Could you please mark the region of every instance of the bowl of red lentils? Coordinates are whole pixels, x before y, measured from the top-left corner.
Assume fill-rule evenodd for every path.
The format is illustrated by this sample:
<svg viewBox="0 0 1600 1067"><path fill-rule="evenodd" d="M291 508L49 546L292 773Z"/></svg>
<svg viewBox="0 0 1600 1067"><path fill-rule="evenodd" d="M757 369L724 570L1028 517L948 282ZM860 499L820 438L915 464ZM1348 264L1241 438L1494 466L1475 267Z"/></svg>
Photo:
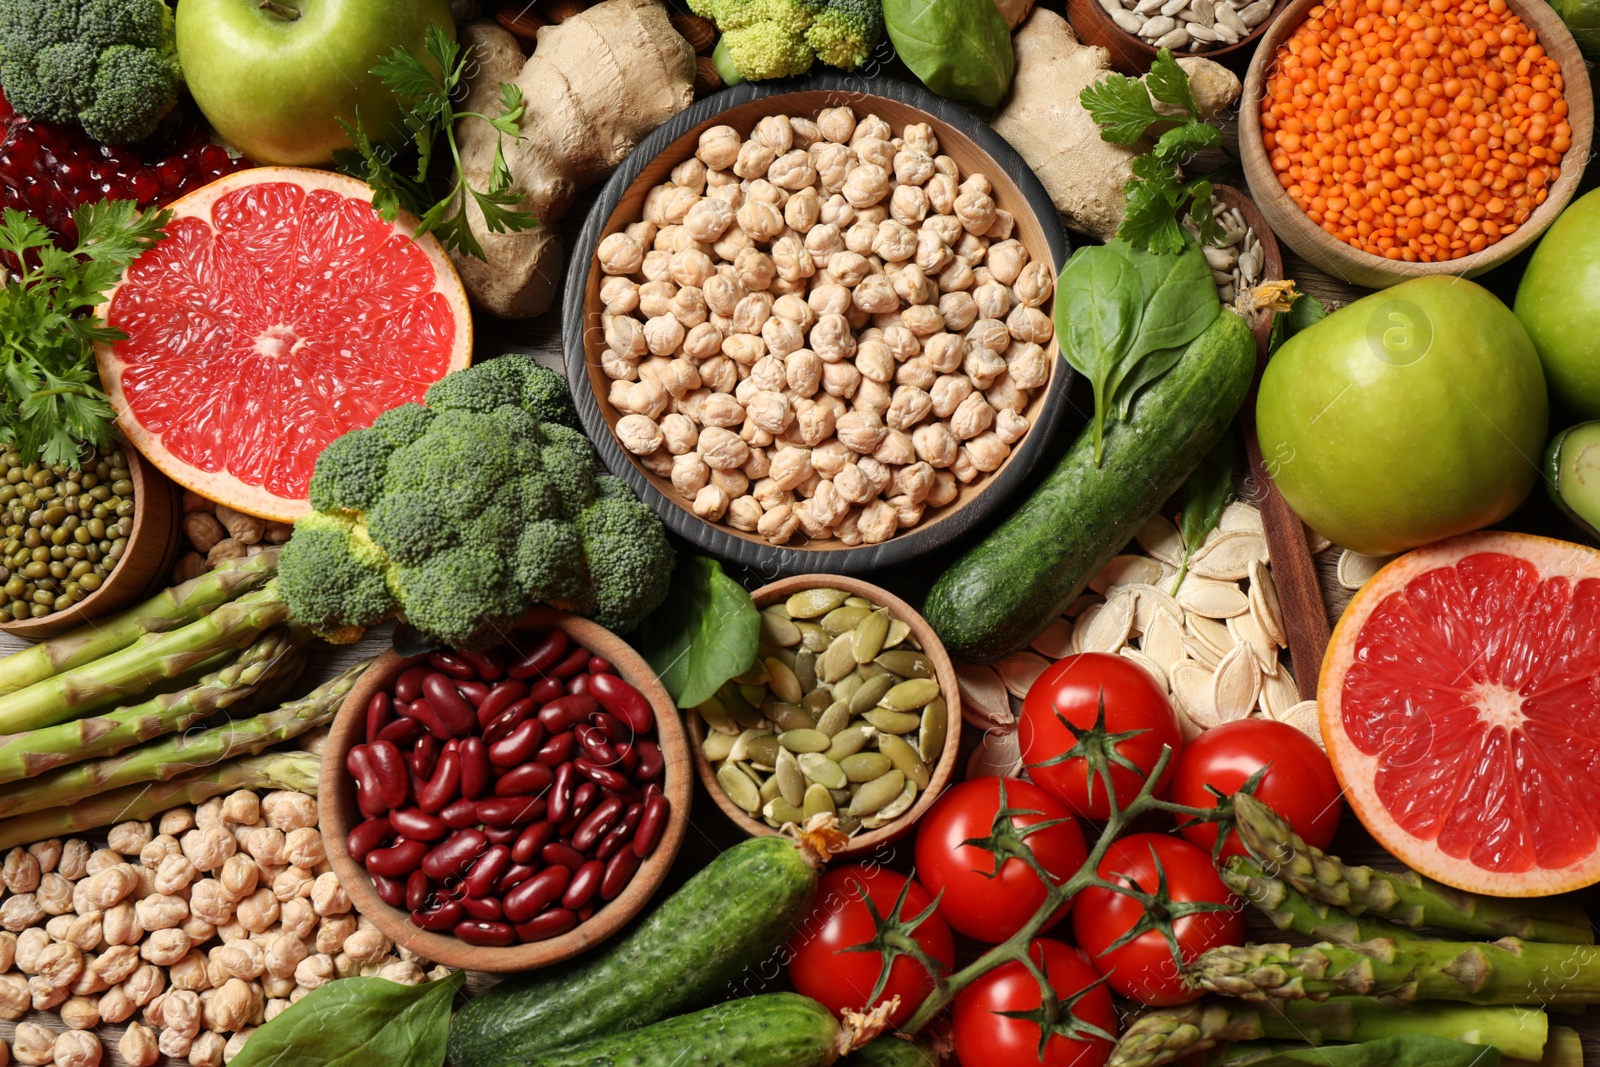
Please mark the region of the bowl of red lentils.
<svg viewBox="0 0 1600 1067"><path fill-rule="evenodd" d="M1246 77L1240 136L1242 163L1253 197L1275 233L1311 264L1350 283L1376 288L1431 274L1471 276L1490 270L1531 245L1574 196L1591 148L1594 108L1588 75L1575 41L1552 8L1536 0L1292 0L1265 33Z"/></svg>

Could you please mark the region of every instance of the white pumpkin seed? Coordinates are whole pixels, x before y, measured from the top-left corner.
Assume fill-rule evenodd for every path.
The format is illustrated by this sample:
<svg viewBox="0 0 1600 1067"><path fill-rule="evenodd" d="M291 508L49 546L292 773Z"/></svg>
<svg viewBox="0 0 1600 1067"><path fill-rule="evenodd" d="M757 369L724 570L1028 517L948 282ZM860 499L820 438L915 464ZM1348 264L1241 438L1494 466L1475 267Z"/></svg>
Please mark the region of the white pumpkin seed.
<svg viewBox="0 0 1600 1067"><path fill-rule="evenodd" d="M1176 596L1177 601L1185 610L1213 619L1224 619L1243 614L1249 610L1249 599L1235 584L1201 577L1192 574L1185 579Z"/></svg>
<svg viewBox="0 0 1600 1067"><path fill-rule="evenodd" d="M955 668L961 699L962 716L967 723L981 730L1012 725L1015 719L1004 684L994 669L983 665L957 664Z"/></svg>
<svg viewBox="0 0 1600 1067"><path fill-rule="evenodd" d="M1303 523L1304 534L1310 553L1314 556L1326 551L1333 546L1332 541Z"/></svg>
<svg viewBox="0 0 1600 1067"><path fill-rule="evenodd" d="M1170 676L1174 701L1194 723L1203 729L1208 729L1221 724L1214 705L1213 680L1212 672L1197 664L1182 663L1173 668Z"/></svg>
<svg viewBox="0 0 1600 1067"><path fill-rule="evenodd" d="M1218 529L1224 532L1234 532L1239 531L1264 535L1264 527L1259 510L1250 504L1242 501L1235 501L1224 508L1219 520Z"/></svg>
<svg viewBox="0 0 1600 1067"><path fill-rule="evenodd" d="M1183 644L1188 657L1204 668L1209 672L1215 670L1221 659L1221 654L1216 651L1209 646L1191 636L1184 639Z"/></svg>
<svg viewBox="0 0 1600 1067"><path fill-rule="evenodd" d="M1089 584L1089 588L1100 594L1105 594L1112 588L1132 584L1152 584L1160 578L1161 564L1150 557L1131 555L1119 555L1112 559Z"/></svg>
<svg viewBox="0 0 1600 1067"><path fill-rule="evenodd" d="M1274 719L1281 719L1299 699L1298 687L1289 671L1285 669L1263 678L1258 705L1263 713Z"/></svg>
<svg viewBox="0 0 1600 1067"><path fill-rule="evenodd" d="M1113 594L1093 617L1080 619L1079 624L1081 628L1075 631L1075 643L1080 650L1086 652L1114 652L1126 643L1132 628L1134 609L1134 598L1126 586Z"/></svg>
<svg viewBox="0 0 1600 1067"><path fill-rule="evenodd" d="M1280 647L1287 647L1287 636L1284 627L1274 580L1267 564L1259 561L1252 565L1250 577L1250 613L1262 630Z"/></svg>
<svg viewBox="0 0 1600 1067"><path fill-rule="evenodd" d="M1162 669L1164 676L1173 666L1186 658L1181 624L1165 612L1157 612L1150 627L1144 632L1141 643L1141 651Z"/></svg>
<svg viewBox="0 0 1600 1067"><path fill-rule="evenodd" d="M1247 643L1237 646L1222 659L1213 675L1211 699L1217 716L1222 722L1230 722L1247 716L1256 704L1260 694L1261 674L1255 655Z"/></svg>
<svg viewBox="0 0 1600 1067"><path fill-rule="evenodd" d="M1221 657L1232 651L1237 642L1233 634L1226 625L1200 615L1192 614L1186 616L1186 626L1189 636L1212 652L1215 659L1220 661Z"/></svg>
<svg viewBox="0 0 1600 1067"><path fill-rule="evenodd" d="M1043 632L1030 643L1030 648L1050 659L1061 659L1076 652L1076 646L1073 635L1073 623L1065 618L1057 618L1050 623Z"/></svg>
<svg viewBox="0 0 1600 1067"><path fill-rule="evenodd" d="M1177 600L1162 587L1150 585L1123 586L1123 595L1133 598L1133 609L1132 632L1140 634L1147 632L1157 614L1167 614L1175 621L1182 622L1183 611ZM1170 579L1171 575L1166 575L1163 580Z"/></svg>
<svg viewBox="0 0 1600 1067"><path fill-rule="evenodd" d="M1156 559L1174 566L1180 566L1184 555L1184 547L1181 534L1172 521L1161 515L1156 515L1149 520L1136 536L1136 541L1148 554Z"/></svg>
<svg viewBox="0 0 1600 1067"><path fill-rule="evenodd" d="M999 675L1007 691L1018 699L1024 698L1032 684L1050 665L1050 661L1035 653L1029 652L1019 652L1000 661L997 665Z"/></svg>
<svg viewBox="0 0 1600 1067"><path fill-rule="evenodd" d="M1306 700L1295 704L1288 708L1279 719L1306 734L1320 747L1326 748L1322 734L1315 700Z"/></svg>
<svg viewBox="0 0 1600 1067"><path fill-rule="evenodd" d="M1337 567L1337 577L1340 585L1349 590L1358 590L1363 586L1385 565L1396 557L1392 555L1382 556L1370 556L1359 554L1349 550L1344 550L1339 559Z"/></svg>
<svg viewBox="0 0 1600 1067"><path fill-rule="evenodd" d="M1119 654L1145 669L1163 690L1169 688L1165 670L1158 663L1138 649L1131 647L1125 647L1119 650Z"/></svg>
<svg viewBox="0 0 1600 1067"><path fill-rule="evenodd" d="M1191 560L1190 572L1202 577L1236 582L1248 578L1251 563L1266 556L1266 543L1264 537L1253 533L1234 531L1208 537L1207 541Z"/></svg>
<svg viewBox="0 0 1600 1067"><path fill-rule="evenodd" d="M1251 614L1247 613L1227 620L1227 627L1237 643L1248 646L1254 655L1259 668L1264 674L1275 675L1279 673L1278 648L1255 620Z"/></svg>
<svg viewBox="0 0 1600 1067"><path fill-rule="evenodd" d="M969 759L966 770L968 778L989 776L1015 777L1021 773L1023 762L1019 739L1015 731L1003 732L989 731L984 736Z"/></svg>

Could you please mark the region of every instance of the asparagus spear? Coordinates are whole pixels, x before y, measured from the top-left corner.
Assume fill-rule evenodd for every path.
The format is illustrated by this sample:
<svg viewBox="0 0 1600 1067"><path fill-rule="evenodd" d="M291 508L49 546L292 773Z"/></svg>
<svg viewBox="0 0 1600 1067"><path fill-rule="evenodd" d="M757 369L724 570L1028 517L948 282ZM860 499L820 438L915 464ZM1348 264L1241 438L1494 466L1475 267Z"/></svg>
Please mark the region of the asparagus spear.
<svg viewBox="0 0 1600 1067"><path fill-rule="evenodd" d="M1220 871L1221 878L1234 894L1249 901L1267 916L1279 930L1292 932L1315 939L1348 944L1373 940L1410 941L1422 936L1409 929L1381 919L1358 916L1305 896L1278 878L1272 877L1255 861L1236 855L1230 858Z"/></svg>
<svg viewBox="0 0 1600 1067"><path fill-rule="evenodd" d="M1549 1035L1542 1058L1538 1060L1529 1060L1506 1058L1502 1060L1502 1067L1578 1067L1583 1067L1584 1061L1582 1038L1577 1031L1565 1026L1551 1026L1549 1030Z"/></svg>
<svg viewBox="0 0 1600 1067"><path fill-rule="evenodd" d="M1381 995L1397 1002L1445 1000L1485 1005L1526 1004L1586 1004L1600 1002L1600 948L1586 945L1552 944L1505 938L1496 942L1382 941L1345 945L1323 942L1306 947L1283 944L1224 946L1208 950L1183 969L1190 986L1207 992L1255 1000L1324 999L1331 994Z"/></svg>
<svg viewBox="0 0 1600 1067"><path fill-rule="evenodd" d="M77 803L91 796L143 782L163 781L294 738L331 720L348 692L371 661L354 666L302 698L255 717L191 735L177 734L130 750L115 757L70 766L39 777L0 788L0 817L9 817Z"/></svg>
<svg viewBox="0 0 1600 1067"><path fill-rule="evenodd" d="M1510 1006L1480 1007L1435 1001L1394 1007L1366 997L1338 997L1325 1002L1289 1001L1266 1006L1212 999L1147 1013L1130 1022L1113 1051L1106 1067L1159 1067L1180 1057L1224 1043L1263 1040L1289 1040L1321 1045L1331 1042L1364 1042L1409 1032L1497 1047L1503 1055L1536 1060L1544 1054L1549 1020L1541 1010Z"/></svg>
<svg viewBox="0 0 1600 1067"><path fill-rule="evenodd" d="M135 785L83 799L69 807L54 808L0 822L0 851L56 837L65 837L123 821L148 819L179 805L200 803L212 797L243 789L281 789L316 794L321 759L313 754L296 751L282 751L233 760L168 781Z"/></svg>
<svg viewBox="0 0 1600 1067"><path fill-rule="evenodd" d="M0 659L0 698L44 680L73 670L125 648L150 635L167 632L194 621L264 584L276 574L279 551L276 546L249 558L224 561L216 569L160 593L149 600L120 613Z"/></svg>
<svg viewBox="0 0 1600 1067"><path fill-rule="evenodd" d="M237 658L203 677L196 685L111 712L0 739L0 784L28 779L63 765L109 756L138 743L182 730L258 692L270 682L276 685L296 672L299 638L283 627L267 631Z"/></svg>
<svg viewBox="0 0 1600 1067"><path fill-rule="evenodd" d="M68 673L53 676L0 698L0 734L13 734L47 727L82 716L132 695L142 693L164 679L174 679L222 651L243 646L287 618L288 610L271 585L218 608L196 621L122 649Z"/></svg>
<svg viewBox="0 0 1600 1067"><path fill-rule="evenodd" d="M1242 794L1234 796L1235 826L1243 841L1264 868L1307 897L1360 914L1371 912L1412 928L1433 926L1483 938L1516 937L1532 941L1593 945L1594 929L1582 908L1549 902L1537 907L1527 902L1491 898L1456 890L1409 871L1397 874L1345 863L1305 843L1282 818L1255 797Z"/></svg>

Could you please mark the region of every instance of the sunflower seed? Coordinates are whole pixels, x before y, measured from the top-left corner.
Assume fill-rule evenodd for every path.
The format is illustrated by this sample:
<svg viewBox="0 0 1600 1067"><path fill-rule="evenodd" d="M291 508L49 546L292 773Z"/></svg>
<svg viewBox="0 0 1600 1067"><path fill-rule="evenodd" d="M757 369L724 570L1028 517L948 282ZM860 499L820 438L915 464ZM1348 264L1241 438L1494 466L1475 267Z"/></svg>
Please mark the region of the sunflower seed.
<svg viewBox="0 0 1600 1067"><path fill-rule="evenodd" d="M968 778L991 776L1014 777L1021 773L1023 762L1019 739L1015 731L999 732L990 730L984 736L968 761L966 770Z"/></svg>
<svg viewBox="0 0 1600 1067"><path fill-rule="evenodd" d="M1248 644L1241 644L1224 656L1213 675L1211 701L1219 721L1228 722L1247 716L1257 703L1260 694L1261 672L1254 654Z"/></svg>
<svg viewBox="0 0 1600 1067"><path fill-rule="evenodd" d="M1287 636L1283 624L1280 606L1273 577L1267 564L1258 562L1252 565L1250 577L1250 613L1262 630L1280 647L1287 647Z"/></svg>
<svg viewBox="0 0 1600 1067"><path fill-rule="evenodd" d="M1224 508L1219 520L1218 529L1224 532L1246 532L1264 536L1264 526L1259 510L1255 507L1242 501L1235 501ZM1223 10L1219 4L1218 11Z"/></svg>
<svg viewBox="0 0 1600 1067"><path fill-rule="evenodd" d="M1337 567L1337 576L1340 586L1350 590L1358 590L1363 586L1385 565L1396 557L1392 555L1384 556L1368 556L1345 550L1340 556Z"/></svg>
<svg viewBox="0 0 1600 1067"><path fill-rule="evenodd" d="M1122 587L1112 595L1087 624L1081 618L1074 634L1076 647L1085 652L1113 652L1125 644L1132 630L1136 603L1135 587Z"/></svg>
<svg viewBox="0 0 1600 1067"><path fill-rule="evenodd" d="M848 809L848 813L859 818L875 814L886 807L900 795L906 783L906 778L902 772L896 769L891 769L876 778L862 784L855 794Z"/></svg>
<svg viewBox="0 0 1600 1067"><path fill-rule="evenodd" d="M1288 670L1281 670L1275 675L1263 677L1258 706L1263 713L1274 719L1281 719L1299 699L1298 687Z"/></svg>
<svg viewBox="0 0 1600 1067"><path fill-rule="evenodd" d="M1149 520L1136 536L1136 541L1149 555L1162 562L1168 563L1176 567L1181 565L1184 553L1182 536L1172 521L1161 515L1156 515Z"/></svg>
<svg viewBox="0 0 1600 1067"><path fill-rule="evenodd" d="M1170 677L1174 700L1194 723L1205 730L1221 724L1214 705L1212 672L1197 664L1189 663L1180 663L1173 668Z"/></svg>
<svg viewBox="0 0 1600 1067"><path fill-rule="evenodd" d="M1237 531L1211 536L1191 560L1191 572L1202 577L1236 582L1248 578L1251 563L1266 556L1266 543L1263 536Z"/></svg>
<svg viewBox="0 0 1600 1067"><path fill-rule="evenodd" d="M1160 563L1148 557L1133 555L1120 555L1113 558L1089 583L1089 588L1097 593L1106 594L1109 589L1130 584L1152 584L1160 578Z"/></svg>
<svg viewBox="0 0 1600 1067"><path fill-rule="evenodd" d="M1223 619L1246 613L1249 608L1248 597L1234 584L1191 575L1185 579L1176 596L1177 601L1185 610L1213 619Z"/></svg>
<svg viewBox="0 0 1600 1067"><path fill-rule="evenodd" d="M1057 617L1030 644L1030 648L1050 659L1061 659L1076 652L1072 623L1063 617Z"/></svg>
<svg viewBox="0 0 1600 1067"><path fill-rule="evenodd" d="M1037 654L1030 652L1018 652L997 663L1000 676L1008 692L1019 699L1025 698L1028 690L1041 674L1050 666L1050 662Z"/></svg>
<svg viewBox="0 0 1600 1067"><path fill-rule="evenodd" d="M960 694L963 719L979 730L1007 726L1015 722L1005 685L993 668L981 665L957 664L955 668Z"/></svg>
<svg viewBox="0 0 1600 1067"><path fill-rule="evenodd" d="M1306 734L1322 748L1326 748L1321 730L1317 708L1317 701L1307 700L1295 704L1288 708L1279 719Z"/></svg>
<svg viewBox="0 0 1600 1067"><path fill-rule="evenodd" d="M717 770L716 776L718 783L727 797L742 810L752 814L758 811L762 805L759 788L754 781L735 764L727 763Z"/></svg>

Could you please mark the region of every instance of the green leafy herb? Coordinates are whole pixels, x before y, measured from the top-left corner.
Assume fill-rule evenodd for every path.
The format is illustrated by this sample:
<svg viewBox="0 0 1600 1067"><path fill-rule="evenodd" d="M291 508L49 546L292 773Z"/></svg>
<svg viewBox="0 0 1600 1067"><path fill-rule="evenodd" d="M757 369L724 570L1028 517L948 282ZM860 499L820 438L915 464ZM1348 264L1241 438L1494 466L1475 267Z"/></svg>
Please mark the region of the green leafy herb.
<svg viewBox="0 0 1600 1067"><path fill-rule="evenodd" d="M1072 255L1059 277L1055 305L1055 326L1065 360L1092 383L1095 407L1093 425L1095 462L1100 462L1105 424L1110 418L1125 418L1138 391L1173 368L1186 346L1208 327L1221 309L1203 251L1180 229L1181 248L1177 255L1155 255L1141 246L1118 240L1103 246L1085 246Z"/></svg>
<svg viewBox="0 0 1600 1067"><path fill-rule="evenodd" d="M57 247L44 225L18 210L7 208L0 217L0 250L20 263L20 273L7 278L0 299L0 444L50 465L74 463L84 442L103 450L110 446L111 405L96 376L93 343L121 341L127 336L86 313L106 300L104 293L117 282L126 266L161 239L170 211L142 213L134 201L120 200L84 204L73 213L80 239L70 250Z"/></svg>
<svg viewBox="0 0 1600 1067"><path fill-rule="evenodd" d="M1143 81L1113 73L1083 89L1079 100L1099 126L1104 141L1131 146L1151 135L1155 127L1164 127L1150 150L1132 161L1134 176L1125 186L1126 208L1117 235L1131 244L1162 255L1182 251L1185 237L1178 221L1179 211L1187 211L1206 245L1216 242L1218 234L1210 206L1212 183L1205 177L1183 182L1179 165L1197 152L1222 145L1221 131L1201 119L1185 73L1168 49L1161 49ZM1167 105L1167 111L1157 111L1156 103Z"/></svg>
<svg viewBox="0 0 1600 1067"><path fill-rule="evenodd" d="M1275 315L1269 338L1269 355L1276 352L1287 340L1325 318L1328 313L1324 305L1314 296L1308 293L1298 293L1289 311Z"/></svg>
<svg viewBox="0 0 1600 1067"><path fill-rule="evenodd" d="M502 82L499 115L456 110L453 101L459 94L470 56L435 23L426 30L426 49L436 69L399 45L372 70L407 106L404 121L412 136L411 158L404 167L387 146L373 144L358 115L354 127L340 119L354 147L354 160L345 152L340 169L369 183L374 191L374 207L385 220L393 222L402 208L420 217L416 235L434 232L446 247L483 260L485 253L471 229L465 208L469 198L480 209L486 229L495 233L524 231L540 225L532 214L518 209L523 195L510 189L512 177L503 152L503 137L518 139L526 104L518 86ZM476 189L465 179L454 125L461 118L477 118L492 125L500 135L487 186ZM435 148L442 134L449 151L449 160L435 160Z"/></svg>
<svg viewBox="0 0 1600 1067"><path fill-rule="evenodd" d="M882 7L886 30L901 60L931 91L951 99L972 101L996 108L1009 91L1015 70L1015 58L1009 26L992 0L884 0Z"/></svg>
<svg viewBox="0 0 1600 1067"><path fill-rule="evenodd" d="M725 681L748 670L756 659L761 619L752 599L742 586L726 575L716 561L698 554L679 557L666 601L640 626L636 644L680 707L694 707L710 699Z"/></svg>
<svg viewBox="0 0 1600 1067"><path fill-rule="evenodd" d="M1313 1048L1239 1042L1206 1057L1206 1067L1499 1067L1502 1057L1499 1049L1491 1045L1478 1045L1420 1033L1393 1036L1357 1044L1329 1045Z"/></svg>
<svg viewBox="0 0 1600 1067"><path fill-rule="evenodd" d="M1236 446L1232 434L1225 432L1222 438L1202 460L1180 489L1178 495L1180 509L1179 528L1184 543L1184 556L1171 590L1174 595L1184 579L1193 554L1217 526L1224 508L1233 490L1233 475L1236 458Z"/></svg>
<svg viewBox="0 0 1600 1067"><path fill-rule="evenodd" d="M466 976L459 970L445 978L412 987L378 978L352 978L337 980L321 986L253 1033L243 1052L232 1061L233 1067L364 1067L379 1064L389 1067L440 1067L444 1063L451 1005Z"/></svg>

